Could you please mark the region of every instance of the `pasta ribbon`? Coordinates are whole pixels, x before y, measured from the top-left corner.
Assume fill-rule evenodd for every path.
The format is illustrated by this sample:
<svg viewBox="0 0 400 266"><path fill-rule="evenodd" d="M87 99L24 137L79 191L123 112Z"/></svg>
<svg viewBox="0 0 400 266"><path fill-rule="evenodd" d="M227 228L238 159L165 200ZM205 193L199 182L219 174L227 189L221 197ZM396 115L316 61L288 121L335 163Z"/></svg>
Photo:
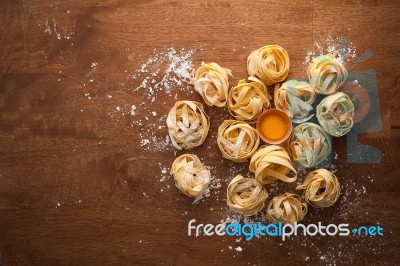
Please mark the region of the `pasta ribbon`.
<svg viewBox="0 0 400 266"><path fill-rule="evenodd" d="M266 212L267 219L273 223L281 222L285 224L293 224L302 220L306 214L308 210L307 203L302 200L298 195L287 192L285 194L274 197L269 204L267 208L267 214Z"/></svg>
<svg viewBox="0 0 400 266"><path fill-rule="evenodd" d="M222 107L226 104L228 92L229 84L228 80L230 75L232 78L232 74L229 69L223 68L216 63L212 63L206 64L203 61L202 64L192 75L191 81L194 86L195 90L201 95L205 102L209 106L213 106Z"/></svg>
<svg viewBox="0 0 400 266"><path fill-rule="evenodd" d="M202 104L198 102L192 101L178 101L170 111L167 117L166 124L167 122L168 132L173 146L179 150L183 148L188 149L201 145L205 140L207 136L209 129L209 119L205 113Z"/></svg>
<svg viewBox="0 0 400 266"><path fill-rule="evenodd" d="M318 208L323 207L327 207L331 206L336 202L339 197L340 193L340 187L339 182L336 176L331 172L325 169L318 169L309 173L306 178L302 185L297 186L296 190L300 190L304 189L304 198L307 203L313 206Z"/></svg>
<svg viewBox="0 0 400 266"><path fill-rule="evenodd" d="M316 95L314 90L314 86L302 81L292 80L288 80L280 86L276 86L274 92L274 102L276 108L285 112L291 118L294 123L301 123L306 121L310 119L313 115L309 115L313 108L312 105L315 100Z"/></svg>
<svg viewBox="0 0 400 266"><path fill-rule="evenodd" d="M331 94L335 92L345 81L348 75L348 73L342 63L331 54L316 56L309 65L307 72L308 77L310 85L315 85L315 89L317 93L326 94Z"/></svg>
<svg viewBox="0 0 400 266"><path fill-rule="evenodd" d="M283 81L287 77L289 70L289 55L285 49L278 45L266 45L256 50L252 51L247 60L247 69L249 76L254 76L258 78L267 85L271 85Z"/></svg>
<svg viewBox="0 0 400 266"><path fill-rule="evenodd" d="M235 162L247 162L250 157L254 154L259 146L260 139L256 129L252 127L248 124L244 122L235 120L226 120L219 126L218 131L217 144L222 153L222 156L227 159L231 160Z"/></svg>
<svg viewBox="0 0 400 266"><path fill-rule="evenodd" d="M297 162L306 167L311 167L315 166L319 164L327 158L331 151L331 140L329 136L319 125L312 123L307 122L299 125L294 129L289 139L289 152L293 159Z"/></svg>
<svg viewBox="0 0 400 266"><path fill-rule="evenodd" d="M246 216L250 216L255 214L264 208L266 199L268 194L264 186L259 183L253 178L245 178L241 175L237 175L229 184L227 190L227 204L232 210L242 214Z"/></svg>
<svg viewBox="0 0 400 266"><path fill-rule="evenodd" d="M209 186L211 177L210 171L205 168L198 157L192 154L183 154L175 159L172 165L172 168L175 184L178 189L186 195L190 197L195 197L199 195Z"/></svg>
<svg viewBox="0 0 400 266"><path fill-rule="evenodd" d="M238 120L253 120L257 119L260 114L271 107L271 103L270 102L271 98L265 85L258 79L254 77L248 77L247 81L244 79L239 81L238 85L232 88L229 93L228 98L228 110L232 116L233 116Z"/></svg>
<svg viewBox="0 0 400 266"><path fill-rule="evenodd" d="M255 179L260 183L264 185L269 184L279 179L285 182L294 182L297 178L297 174L296 169L292 166L290 157L288 153L282 147L275 145L268 146L263 146L251 157L251 161L249 166L249 170L255 174ZM290 172L295 175L293 177L289 177L288 175Z"/></svg>
<svg viewBox="0 0 400 266"><path fill-rule="evenodd" d="M341 92L337 92L324 98L317 107L317 117L319 122L324 129L329 134L333 136L338 137L342 136L348 133L351 129L353 125L354 111L354 106L349 96Z"/></svg>

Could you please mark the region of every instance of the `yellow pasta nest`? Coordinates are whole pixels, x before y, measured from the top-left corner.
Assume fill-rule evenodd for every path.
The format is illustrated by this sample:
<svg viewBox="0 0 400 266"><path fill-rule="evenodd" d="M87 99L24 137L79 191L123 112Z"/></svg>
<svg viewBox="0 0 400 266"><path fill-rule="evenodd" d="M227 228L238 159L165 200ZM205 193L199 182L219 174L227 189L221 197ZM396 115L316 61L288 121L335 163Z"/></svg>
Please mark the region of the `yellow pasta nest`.
<svg viewBox="0 0 400 266"><path fill-rule="evenodd" d="M290 157L288 153L282 147L275 145L271 145L269 146L263 146L251 157L251 161L249 166L249 170L254 173L255 173L255 177L258 182L264 185L269 184L279 179L285 182L294 182L297 178L297 174L296 169L292 166ZM288 174L291 173L295 175L291 178Z"/></svg>
<svg viewBox="0 0 400 266"><path fill-rule="evenodd" d="M211 176L209 171L203 165L197 156L192 154L184 154L175 159L172 165L172 169L175 183L176 187L185 194L190 197L194 197L199 195L207 188L210 183Z"/></svg>
<svg viewBox="0 0 400 266"><path fill-rule="evenodd" d="M269 204L267 208L267 212L266 214L267 218L270 222L275 223L281 222L284 224L293 224L302 220L306 214L308 210L307 203L302 200L298 195L286 192L285 194L274 197Z"/></svg>
<svg viewBox="0 0 400 266"><path fill-rule="evenodd" d="M315 100L316 95L314 90L314 86L302 81L293 80L289 80L284 82L280 87L276 86L274 92L274 99L275 107L280 110L284 111L287 115L291 117L293 122L298 123L304 122L311 118L314 115L309 115L309 114L313 108L312 105Z"/></svg>
<svg viewBox="0 0 400 266"><path fill-rule="evenodd" d="M223 68L216 63L212 63L206 64L203 62L201 66L195 71L193 76L191 79L195 89L202 97L207 105L212 106L222 107L226 104L228 92L229 84L228 80L230 75L232 76L230 69Z"/></svg>
<svg viewBox="0 0 400 266"><path fill-rule="evenodd" d="M353 125L354 111L354 106L349 96L341 92L337 92L324 98L320 103L317 108L317 116L318 120L321 125L325 130L329 134L333 136L338 137L342 136L348 133L351 129Z"/></svg>
<svg viewBox="0 0 400 266"><path fill-rule="evenodd" d="M258 79L254 77L250 77L246 80L244 79L239 81L238 85L232 88L229 93L227 106L230 113L232 115L238 120L253 120L257 119L260 114L271 107L270 101L271 97L268 93L266 86Z"/></svg>
<svg viewBox="0 0 400 266"><path fill-rule="evenodd" d="M287 77L289 70L289 55L285 49L278 45L266 45L256 50L252 51L247 60L247 69L249 76L254 76L258 78L267 85L271 85L283 81Z"/></svg>
<svg viewBox="0 0 400 266"><path fill-rule="evenodd" d="M267 199L268 194L265 188L254 179L252 178L245 178L241 175L237 175L229 184L227 190L227 205L233 210L246 216L250 216L255 214L259 211L264 208L266 197Z"/></svg>
<svg viewBox="0 0 400 266"><path fill-rule="evenodd" d="M322 55L315 57L309 65L307 72L309 82L311 85L315 85L316 92L323 94L331 94L337 90L345 81L348 75L347 71L341 62L332 55L328 54L326 55Z"/></svg>
<svg viewBox="0 0 400 266"><path fill-rule="evenodd" d="M319 164L327 158L331 151L331 142L330 137L326 133L320 126L313 123L304 123L297 126L293 131L289 139L289 152L293 159L297 162L306 167L311 167L315 166Z"/></svg>
<svg viewBox="0 0 400 266"><path fill-rule="evenodd" d="M299 190L304 189L304 198L306 202L313 206L318 208L323 207L327 207L331 206L336 202L339 197L340 193L340 186L337 177L331 172L325 169L318 169L309 173L303 184L296 187Z"/></svg>
<svg viewBox="0 0 400 266"><path fill-rule="evenodd" d="M188 149L201 145L205 140L207 136L209 129L209 119L205 113L202 104L198 102L192 101L178 101L170 111L168 115L166 120L169 134L173 146L179 150L183 148Z"/></svg>
<svg viewBox="0 0 400 266"><path fill-rule="evenodd" d="M248 124L244 122L235 120L226 120L219 126L218 131L217 143L219 148L221 151L224 158L231 160L235 162L246 162L256 151L259 145L260 140L257 131L252 127Z"/></svg>

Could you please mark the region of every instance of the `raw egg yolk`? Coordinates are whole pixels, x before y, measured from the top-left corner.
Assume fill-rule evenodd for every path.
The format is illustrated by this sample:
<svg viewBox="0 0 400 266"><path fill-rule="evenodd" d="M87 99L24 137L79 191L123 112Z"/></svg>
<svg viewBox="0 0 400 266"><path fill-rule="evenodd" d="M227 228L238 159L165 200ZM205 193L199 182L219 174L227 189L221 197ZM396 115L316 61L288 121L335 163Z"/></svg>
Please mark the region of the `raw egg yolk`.
<svg viewBox="0 0 400 266"><path fill-rule="evenodd" d="M288 129L288 125L286 123L284 118L279 115L275 114L271 114L264 117L263 117L260 124L260 128L263 135L267 138L273 140L278 140L284 137Z"/></svg>

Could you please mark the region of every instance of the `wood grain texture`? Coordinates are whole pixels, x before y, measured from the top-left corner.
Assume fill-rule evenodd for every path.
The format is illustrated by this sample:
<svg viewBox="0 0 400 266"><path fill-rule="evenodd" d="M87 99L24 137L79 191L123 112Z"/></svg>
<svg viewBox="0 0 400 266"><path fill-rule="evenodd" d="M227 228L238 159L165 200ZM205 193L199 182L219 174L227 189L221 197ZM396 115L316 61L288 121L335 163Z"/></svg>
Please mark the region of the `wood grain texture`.
<svg viewBox="0 0 400 266"><path fill-rule="evenodd" d="M307 1L250 1L78 0L51 1L45 0L3 0L0 4L0 259L1 265L99 265L152 264L183 265L230 264L269 265L301 264L318 265L352 263L358 265L400 264L399 166L398 159L400 132L399 75L400 34L398 30L400 7L397 1L341 1L337 0ZM248 174L246 165L240 166L222 159L215 141L217 128L221 122L229 117L225 109L205 107L211 118L210 135L204 144L194 151L221 181L221 188L212 191L210 197L195 205L174 187L172 177L161 183L161 167L169 167L177 154L172 148L162 150L146 149L139 144L148 127L132 123L149 117L148 124L164 125L163 118L175 101L174 97L160 97L146 108L140 103L148 101L143 92L132 92L142 80L129 77L149 57L170 47L177 49L196 49L193 63L215 61L233 71L232 85L246 76L246 58L251 51L265 44L279 44L286 48L291 60L290 77L304 77L306 69L304 62L307 52L314 49L314 42L328 35L347 38L356 45L358 56L369 48L373 53L372 57L348 71L376 70L383 127L381 131L361 135L358 140L363 144L372 145L383 151L381 164L346 164L346 137L334 140L335 163L345 197L332 207L324 210L310 209L303 223L341 223L374 225L378 223L384 227L384 237L297 237L284 242L276 238L260 238L248 242L228 237L187 237L187 222L194 218L199 223L218 223L227 216L225 189L235 173ZM190 92L190 85L175 90L178 99L201 100L200 96ZM134 103L138 108L137 116L122 115L114 109L119 105L125 110ZM153 136L164 139L168 130L155 128ZM295 189L291 185L279 184L276 193ZM237 252L229 247L243 247L244 252ZM152 118L149 111L156 111L158 115ZM95 61L98 65L94 72L91 66Z"/></svg>

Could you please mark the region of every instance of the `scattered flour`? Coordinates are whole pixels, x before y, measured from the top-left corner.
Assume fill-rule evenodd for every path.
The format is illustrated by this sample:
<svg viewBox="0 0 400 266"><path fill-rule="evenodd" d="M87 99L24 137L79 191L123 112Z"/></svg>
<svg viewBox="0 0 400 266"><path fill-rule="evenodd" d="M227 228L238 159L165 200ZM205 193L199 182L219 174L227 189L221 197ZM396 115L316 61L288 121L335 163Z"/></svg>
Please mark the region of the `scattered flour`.
<svg viewBox="0 0 400 266"><path fill-rule="evenodd" d="M243 248L242 248L239 246L234 249L238 252L242 252L243 250Z"/></svg>
<svg viewBox="0 0 400 266"><path fill-rule="evenodd" d="M140 147L147 151L168 151L176 155L176 150L171 146L169 137L166 133L166 114L158 114L152 109L152 102L157 101L157 105L166 104L163 100L166 96L177 100L177 91L194 92L189 90L190 74L194 68L193 58L197 49L187 50L183 49L177 50L172 47L160 52L156 52L143 61L139 68L131 73L127 78L134 79L137 86L131 90L134 96L140 96L141 102L130 103L124 106L113 106L116 112L122 114L129 114L133 120L130 126L140 128ZM342 193L337 204L341 205L336 211L335 217L342 216L344 221L353 216L369 215L366 211L359 208L368 194L366 186L356 184L351 177L341 177ZM308 51L306 55L305 64L309 63L313 57L325 53L330 53L341 60L346 62L356 57L356 48L352 42L348 42L343 38L335 38L329 37L314 43L313 51ZM320 250L313 242L308 239L297 238L290 240L296 244L289 248L289 254L296 254L296 249L298 245L306 246L315 251L311 258L335 263L337 259L344 255L351 261L355 259L352 254L342 254L341 247ZM247 217L232 211L225 204L221 209L223 213L220 222L226 224L236 222L254 224L258 222L267 223L265 209L254 216ZM213 199L220 202L226 197L225 192L226 186L222 187L221 182L229 182L229 180L223 180L213 175L208 189L202 194L194 199L192 204L196 204L213 194ZM159 177L160 187L156 188L161 192L167 191L170 187L171 180L170 165L166 166L159 163ZM232 179L238 174L245 174L249 165L229 163L228 177ZM276 182L267 186L269 194L268 200L272 199L274 195L281 192L282 183ZM298 185L303 181L309 170L301 168L298 171ZM233 250L239 253L245 251L240 245L235 248L228 246L229 250ZM345 172L342 166L333 165L330 170L335 173L339 169ZM93 73L97 68L99 63L93 62L90 66ZM246 242L240 238L234 241L242 245ZM310 256L306 256L303 261L310 261ZM337 153L333 155L335 161L339 158ZM90 93L85 93L85 97L91 98ZM371 177L367 175L368 181L373 182ZM111 99L113 95L106 95L106 98ZM215 205L208 210L215 211ZM143 192L145 199L150 197ZM189 211L185 211L182 216L187 215ZM215 172L215 169L211 168L211 173ZM205 163L208 159L201 158ZM53 31L50 26L47 31ZM318 215L318 209L313 215ZM314 218L309 214L310 220Z"/></svg>
<svg viewBox="0 0 400 266"><path fill-rule="evenodd" d="M151 142L147 139L142 139L140 144L142 147L147 145Z"/></svg>
<svg viewBox="0 0 400 266"><path fill-rule="evenodd" d="M129 113L131 116L135 116L136 114L136 106L134 105L132 105Z"/></svg>
<svg viewBox="0 0 400 266"><path fill-rule="evenodd" d="M153 54L143 61L138 69L132 72L127 79L133 79L138 86L132 89L133 94L138 96L143 100L140 102L135 102L134 109L132 107L128 113L132 116L136 115L138 109L140 113L149 114L148 116L136 116L132 122L131 127L140 127L141 145L143 149L153 151L172 151L174 150L167 135L167 131L164 131L166 137L161 137L157 134L166 127L166 114L161 116L155 111L151 109L154 105L152 103L157 101L157 105L161 105L166 104L165 97L177 99L177 91L188 91L194 93L190 86L190 75L194 67L193 58L198 49L182 49L178 50L172 47L160 51L154 50ZM133 60L132 55L129 60Z"/></svg>
<svg viewBox="0 0 400 266"><path fill-rule="evenodd" d="M49 23L48 19L47 18L44 24L44 33L46 33L50 35L54 34L58 40L65 39L70 40L75 33L75 27L77 26L73 25L72 27L62 27L58 25L57 24L56 20L53 16ZM41 26L41 24L38 25Z"/></svg>
<svg viewBox="0 0 400 266"><path fill-rule="evenodd" d="M162 167L160 164L161 172L161 179L158 181L163 182L167 179L168 178L169 178L168 172L168 168L166 167Z"/></svg>
<svg viewBox="0 0 400 266"><path fill-rule="evenodd" d="M341 37L337 37L327 36L329 37L319 39L319 40L314 42L313 45L312 51L307 51L304 63L307 67L312 60L314 56L315 57L324 54L330 53L336 58L340 60L345 64L351 60L356 58L357 54L357 49L353 42L349 42L346 38Z"/></svg>
<svg viewBox="0 0 400 266"><path fill-rule="evenodd" d="M190 82L190 74L193 68L193 57L196 51L196 49L187 50L183 49L177 51L172 47L166 50L150 56L145 62L141 64L140 69L134 71L130 78L133 79L140 80L139 86L133 89L133 91L143 91L147 94L147 98L154 102L159 94L160 91L163 91L170 96L175 89L185 89L182 87Z"/></svg>

